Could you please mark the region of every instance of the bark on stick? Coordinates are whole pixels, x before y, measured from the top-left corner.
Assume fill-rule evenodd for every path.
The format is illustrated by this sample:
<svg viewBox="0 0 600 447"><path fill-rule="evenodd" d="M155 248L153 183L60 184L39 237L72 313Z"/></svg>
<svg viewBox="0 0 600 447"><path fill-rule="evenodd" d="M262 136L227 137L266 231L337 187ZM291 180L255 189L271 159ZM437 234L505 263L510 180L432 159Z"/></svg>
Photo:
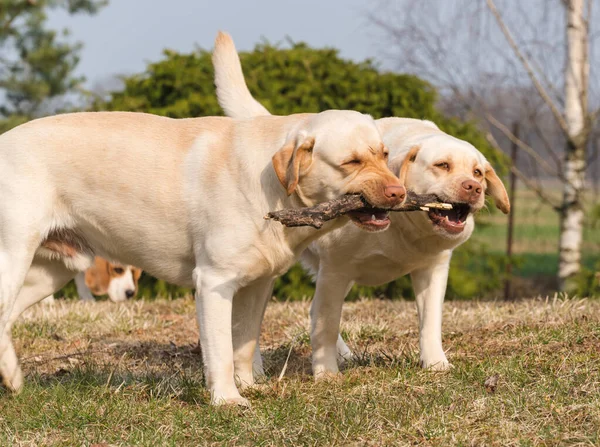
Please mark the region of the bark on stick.
<svg viewBox="0 0 600 447"><path fill-rule="evenodd" d="M307 226L311 226L315 228L321 228L324 223L353 211L365 208L371 208L360 195L353 194L347 195L310 207L291 209L287 209L270 212L264 218L275 220L288 227ZM437 196L430 194L421 195L408 191L406 200L404 204L388 211L396 212L417 211L422 210L427 211L431 208L448 209L452 209L452 205L447 203L440 202Z"/></svg>

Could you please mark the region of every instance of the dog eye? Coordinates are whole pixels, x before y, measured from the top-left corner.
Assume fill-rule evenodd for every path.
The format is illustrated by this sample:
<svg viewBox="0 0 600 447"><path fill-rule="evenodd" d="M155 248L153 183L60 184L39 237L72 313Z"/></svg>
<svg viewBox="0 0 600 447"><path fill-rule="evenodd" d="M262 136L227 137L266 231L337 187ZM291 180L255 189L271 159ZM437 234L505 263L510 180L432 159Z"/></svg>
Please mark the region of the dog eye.
<svg viewBox="0 0 600 447"><path fill-rule="evenodd" d="M116 267L113 269L115 273L119 274L123 274L124 273L124 269L120 267Z"/></svg>
<svg viewBox="0 0 600 447"><path fill-rule="evenodd" d="M439 162L441 163L436 163L435 166L441 169L448 171L450 170L450 166L448 162Z"/></svg>
<svg viewBox="0 0 600 447"><path fill-rule="evenodd" d="M363 162L359 159L353 159L343 163L343 165L358 165L362 163Z"/></svg>
<svg viewBox="0 0 600 447"><path fill-rule="evenodd" d="M482 174L481 170L477 169L475 169L474 174L477 177L481 177L482 175Z"/></svg>
<svg viewBox="0 0 600 447"><path fill-rule="evenodd" d="M383 154L385 159L388 160L389 156L389 153L388 152L384 152L384 154Z"/></svg>

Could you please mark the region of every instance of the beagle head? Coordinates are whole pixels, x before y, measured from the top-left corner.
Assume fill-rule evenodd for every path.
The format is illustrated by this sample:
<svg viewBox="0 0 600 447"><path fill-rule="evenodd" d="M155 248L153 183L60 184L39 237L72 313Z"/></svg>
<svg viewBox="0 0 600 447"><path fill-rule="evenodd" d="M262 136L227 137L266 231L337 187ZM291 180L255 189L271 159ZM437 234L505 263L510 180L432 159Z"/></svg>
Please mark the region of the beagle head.
<svg viewBox="0 0 600 447"><path fill-rule="evenodd" d="M85 283L94 295L103 295L108 294L110 300L114 302L121 302L136 296L138 289L138 281L141 275L142 271L136 267L130 266L125 266L118 264L109 262L101 257L96 257L93 265L85 272Z"/></svg>
<svg viewBox="0 0 600 447"><path fill-rule="evenodd" d="M365 208L349 215L352 221L364 231L381 231L387 229L390 223L387 211L403 203L406 195L404 187L387 166L389 152L382 140L374 121L370 116L352 111L329 110L310 116L289 134L284 145L273 157L273 167L278 178L288 195L295 193L306 206L330 200L349 193L361 194L369 205Z"/></svg>

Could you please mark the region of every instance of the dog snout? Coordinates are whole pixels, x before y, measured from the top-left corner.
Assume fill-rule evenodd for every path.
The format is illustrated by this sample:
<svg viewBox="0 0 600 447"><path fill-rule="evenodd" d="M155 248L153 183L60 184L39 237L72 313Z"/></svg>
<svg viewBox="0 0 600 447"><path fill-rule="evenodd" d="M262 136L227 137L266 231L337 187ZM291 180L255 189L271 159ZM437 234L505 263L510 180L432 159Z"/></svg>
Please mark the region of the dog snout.
<svg viewBox="0 0 600 447"><path fill-rule="evenodd" d="M393 185L387 185L389 186L385 186L384 191L385 196L389 199L394 199L399 197L402 198L405 194L406 192L404 187L403 186Z"/></svg>
<svg viewBox="0 0 600 447"><path fill-rule="evenodd" d="M472 180L464 180L461 185L462 187L461 194L465 200L474 200L478 199L482 192L482 187L480 183L476 181Z"/></svg>
<svg viewBox="0 0 600 447"><path fill-rule="evenodd" d="M135 290L133 290L129 289L125 291L125 296L126 294L127 299L131 299L135 294Z"/></svg>
<svg viewBox="0 0 600 447"><path fill-rule="evenodd" d="M399 205L403 203L406 197L406 190L404 186L400 185L386 185L384 188L384 195L388 201L391 206L395 206Z"/></svg>

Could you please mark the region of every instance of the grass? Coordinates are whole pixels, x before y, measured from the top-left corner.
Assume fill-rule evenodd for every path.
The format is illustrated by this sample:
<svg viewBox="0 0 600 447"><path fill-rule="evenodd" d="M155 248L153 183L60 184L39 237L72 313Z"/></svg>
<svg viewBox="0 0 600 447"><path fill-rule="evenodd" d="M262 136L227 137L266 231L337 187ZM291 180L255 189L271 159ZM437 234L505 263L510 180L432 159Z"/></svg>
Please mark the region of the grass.
<svg viewBox="0 0 600 447"><path fill-rule="evenodd" d="M543 276L556 276L558 264L559 215L548 205L540 201L534 192L521 188L517 192L513 205L515 223L513 253L521 258L523 264L516 270L516 274L523 277L532 278ZM508 218L500 213L488 214L482 213L478 219L479 223L474 233L473 238L478 241L483 242L495 253L505 253L508 224ZM588 219L584 228L583 263L589 268L593 268L600 259L600 222L593 223ZM598 203L598 198L589 192L584 201L587 210L591 209L594 203ZM559 203L560 190L549 186L544 190Z"/></svg>
<svg viewBox="0 0 600 447"><path fill-rule="evenodd" d="M72 446L147 445L437 445L597 445L600 441L600 302L585 300L526 300L515 303L493 302L450 302L445 305L444 344L454 368L447 373L432 373L418 368L417 318L413 302L361 301L346 305L342 332L359 357L340 377L315 384L310 373L308 334L308 303L270 303L263 329L263 344L270 380L259 388L245 393L252 403L252 409L217 409L207 406L209 396L203 385L200 356L194 349L197 338L193 299L171 301L137 302L121 304L61 301L51 308L36 305L21 319L14 333L27 378L24 391L16 397L0 392L0 445ZM498 376L496 389L485 386L486 378ZM277 380L289 353L290 360L283 380Z"/></svg>

